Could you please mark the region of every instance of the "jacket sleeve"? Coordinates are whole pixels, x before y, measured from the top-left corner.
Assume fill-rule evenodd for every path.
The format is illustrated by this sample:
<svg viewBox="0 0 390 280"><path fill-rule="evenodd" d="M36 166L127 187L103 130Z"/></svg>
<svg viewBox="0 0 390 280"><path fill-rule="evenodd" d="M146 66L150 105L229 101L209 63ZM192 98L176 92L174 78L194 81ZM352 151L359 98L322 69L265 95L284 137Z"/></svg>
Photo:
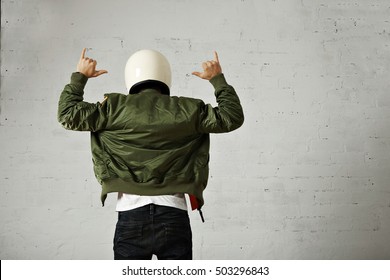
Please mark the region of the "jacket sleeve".
<svg viewBox="0 0 390 280"><path fill-rule="evenodd" d="M58 107L58 112L57 117L60 124L66 129L80 131L96 131L105 128L107 121L107 115L104 110L105 106L98 102L96 104L85 102L83 100L84 88L88 80L87 76L77 72L72 74L70 83L66 85L60 96Z"/></svg>
<svg viewBox="0 0 390 280"><path fill-rule="evenodd" d="M202 106L201 113L199 131L203 133L221 133L233 131L241 126L244 121L244 117L243 110L238 97L233 87L228 84L227 83L223 74L219 74L211 79L210 83L214 86L216 99L218 105L217 107L213 107L209 104Z"/></svg>

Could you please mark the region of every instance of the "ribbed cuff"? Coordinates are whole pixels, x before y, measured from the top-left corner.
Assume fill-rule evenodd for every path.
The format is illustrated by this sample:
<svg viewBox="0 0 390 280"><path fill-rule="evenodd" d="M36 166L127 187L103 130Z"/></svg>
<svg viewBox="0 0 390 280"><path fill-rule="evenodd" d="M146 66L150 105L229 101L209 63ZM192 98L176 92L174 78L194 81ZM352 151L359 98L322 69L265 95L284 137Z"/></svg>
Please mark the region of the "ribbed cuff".
<svg viewBox="0 0 390 280"><path fill-rule="evenodd" d="M224 74L220 73L222 74L219 74L215 76L211 79L209 81L214 87L215 88L222 86L228 85L224 76Z"/></svg>
<svg viewBox="0 0 390 280"><path fill-rule="evenodd" d="M71 76L71 80L70 84L74 85L78 87L81 87L81 89L85 89L84 88L88 80L88 77L87 77L83 74L79 72L73 72Z"/></svg>

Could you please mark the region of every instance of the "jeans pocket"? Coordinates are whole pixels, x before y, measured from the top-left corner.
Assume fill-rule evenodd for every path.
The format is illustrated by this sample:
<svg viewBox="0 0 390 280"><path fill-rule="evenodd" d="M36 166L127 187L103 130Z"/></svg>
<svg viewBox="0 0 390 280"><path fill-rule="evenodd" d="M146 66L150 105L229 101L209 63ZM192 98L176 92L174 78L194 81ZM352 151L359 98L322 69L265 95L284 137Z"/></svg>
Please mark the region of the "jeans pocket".
<svg viewBox="0 0 390 280"><path fill-rule="evenodd" d="M183 222L173 222L165 223L163 224L165 233L165 239L167 246L176 246L181 244L183 246L192 246L192 233L190 224L188 223L184 220Z"/></svg>
<svg viewBox="0 0 390 280"><path fill-rule="evenodd" d="M125 226L118 223L116 229L114 239L114 252L125 257L135 254L138 249L143 242L143 225L136 223L129 223Z"/></svg>

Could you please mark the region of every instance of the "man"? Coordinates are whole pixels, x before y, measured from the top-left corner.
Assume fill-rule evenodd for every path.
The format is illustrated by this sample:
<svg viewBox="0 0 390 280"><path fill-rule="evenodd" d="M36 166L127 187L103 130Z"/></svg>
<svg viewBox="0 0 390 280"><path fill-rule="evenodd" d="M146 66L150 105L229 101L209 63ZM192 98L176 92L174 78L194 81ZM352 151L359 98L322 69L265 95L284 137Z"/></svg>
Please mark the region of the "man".
<svg viewBox="0 0 390 280"><path fill-rule="evenodd" d="M202 63L203 71L192 74L208 81L214 86L218 106L214 108L198 99L182 97L170 97L171 71L169 63L161 53L150 50L141 50L132 55L126 64L125 77L128 94L111 93L106 95L103 102L94 104L83 101L84 88L89 78L94 78L106 73L106 70L96 70L97 61L85 56L86 49L83 48L76 72L72 74L70 84L66 85L60 97L58 111L58 121L67 129L81 131L91 131L91 148L95 175L102 187L101 198L103 205L108 193L114 192L118 194L117 206L118 218L114 240L114 259L150 259L154 253L158 259L192 259L192 234L187 209L185 194L189 195L192 208L200 210L204 203L203 192L207 184L209 155L209 133L222 133L234 130L242 125L244 118L239 99L235 91L225 80L216 51L213 60Z"/></svg>

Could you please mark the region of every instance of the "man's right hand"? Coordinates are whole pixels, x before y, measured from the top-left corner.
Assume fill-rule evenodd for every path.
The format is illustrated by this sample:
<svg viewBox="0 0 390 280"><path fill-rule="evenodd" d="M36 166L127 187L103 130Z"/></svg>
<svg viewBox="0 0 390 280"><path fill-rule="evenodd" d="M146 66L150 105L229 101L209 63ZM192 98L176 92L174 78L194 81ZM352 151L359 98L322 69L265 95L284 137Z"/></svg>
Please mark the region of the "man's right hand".
<svg viewBox="0 0 390 280"><path fill-rule="evenodd" d="M222 70L220 65L218 56L217 52L214 51L214 60L208 61L202 63L203 72L193 72L192 74L199 77L203 79L209 80L218 75L222 73Z"/></svg>

